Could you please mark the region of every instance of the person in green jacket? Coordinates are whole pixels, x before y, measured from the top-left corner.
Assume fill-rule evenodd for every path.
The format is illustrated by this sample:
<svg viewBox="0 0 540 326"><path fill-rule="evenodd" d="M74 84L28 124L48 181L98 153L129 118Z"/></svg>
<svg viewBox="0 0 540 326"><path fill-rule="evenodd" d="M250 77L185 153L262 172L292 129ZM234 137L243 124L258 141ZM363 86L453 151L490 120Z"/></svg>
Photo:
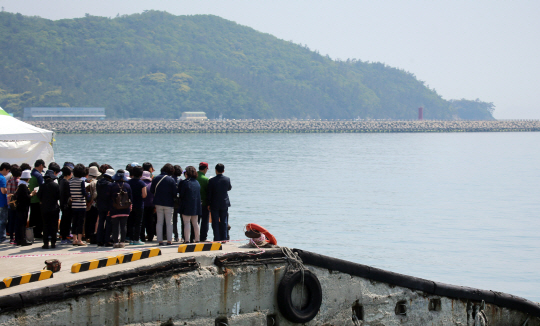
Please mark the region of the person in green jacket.
<svg viewBox="0 0 540 326"><path fill-rule="evenodd" d="M200 228L200 241L204 243L207 239L207 236L209 228L209 214L207 197L207 193L209 178L205 176L208 170L208 163L204 162L199 163L199 168L197 180L200 184L200 188L202 207L202 215L199 216Z"/></svg>

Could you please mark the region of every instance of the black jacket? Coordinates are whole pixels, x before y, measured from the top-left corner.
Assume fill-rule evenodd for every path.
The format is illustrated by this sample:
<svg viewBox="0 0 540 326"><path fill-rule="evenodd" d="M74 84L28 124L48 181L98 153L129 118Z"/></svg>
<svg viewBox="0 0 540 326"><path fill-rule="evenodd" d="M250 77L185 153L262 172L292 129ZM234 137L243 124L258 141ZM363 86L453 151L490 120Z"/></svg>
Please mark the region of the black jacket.
<svg viewBox="0 0 540 326"><path fill-rule="evenodd" d="M16 195L17 203L16 211L25 211L27 212L30 206L30 200L31 198L29 189L27 185L19 183L18 188L15 194Z"/></svg>
<svg viewBox="0 0 540 326"><path fill-rule="evenodd" d="M171 176L161 174L153 178L150 190L153 195L154 193L154 205L159 205L169 207L174 207L174 200L178 193L177 185L175 181ZM163 181L160 180L164 177Z"/></svg>
<svg viewBox="0 0 540 326"><path fill-rule="evenodd" d="M97 195L96 201L97 203L97 207L99 211L108 211L109 209L109 202L108 189L111 182L105 178L102 178L97 181L96 187Z"/></svg>
<svg viewBox="0 0 540 326"><path fill-rule="evenodd" d="M180 213L184 215L202 215L202 209L200 191L200 185L196 178L188 178L190 179L183 180L179 183L180 203Z"/></svg>
<svg viewBox="0 0 540 326"><path fill-rule="evenodd" d="M58 182L59 186L60 194L60 206L62 210L68 209L68 201L71 196L70 190L69 181L63 178L60 178Z"/></svg>
<svg viewBox="0 0 540 326"><path fill-rule="evenodd" d="M60 188L58 184L54 182L54 179L48 177L40 187L36 195L40 199L41 203L41 211L45 212L49 212L58 210L59 206L58 202L60 198Z"/></svg>
<svg viewBox="0 0 540 326"><path fill-rule="evenodd" d="M230 179L222 174L218 174L218 175L210 179L208 185L208 191L207 198L209 205L212 209L225 209L231 206L228 195L228 193L232 188L230 181Z"/></svg>

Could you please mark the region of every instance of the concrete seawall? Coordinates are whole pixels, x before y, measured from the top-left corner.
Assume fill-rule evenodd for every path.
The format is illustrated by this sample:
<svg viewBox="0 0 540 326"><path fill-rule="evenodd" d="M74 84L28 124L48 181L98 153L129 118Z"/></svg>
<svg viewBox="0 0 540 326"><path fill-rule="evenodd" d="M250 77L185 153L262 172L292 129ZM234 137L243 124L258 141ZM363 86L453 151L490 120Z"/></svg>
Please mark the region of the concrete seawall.
<svg viewBox="0 0 540 326"><path fill-rule="evenodd" d="M61 133L71 134L84 133L216 133L373 133L416 132L521 132L540 131L540 120L468 121L378 121L374 120L364 121L340 120L311 120L307 121L291 120L228 120L218 121L210 120L198 122L193 122L174 120L151 120L147 121L133 120L106 120L104 121L27 121L35 126Z"/></svg>
<svg viewBox="0 0 540 326"><path fill-rule="evenodd" d="M285 319L279 307L279 288L287 271L288 259L280 249L250 250L230 247L228 253L219 252L184 255L171 252L152 260L132 265L107 267L93 273L75 275L68 282L54 281L41 281L42 286L29 289L30 285L22 285L18 291L5 289L7 295L0 294L0 325L142 325L258 325L300 325ZM487 325L477 321L482 313L491 325L540 326L540 305L523 299L501 293L448 285L394 273L300 250L296 250L308 270L316 276L320 283L322 301L313 319L303 325L320 326L345 325L459 325L466 326ZM309 288L306 296L314 296Z"/></svg>

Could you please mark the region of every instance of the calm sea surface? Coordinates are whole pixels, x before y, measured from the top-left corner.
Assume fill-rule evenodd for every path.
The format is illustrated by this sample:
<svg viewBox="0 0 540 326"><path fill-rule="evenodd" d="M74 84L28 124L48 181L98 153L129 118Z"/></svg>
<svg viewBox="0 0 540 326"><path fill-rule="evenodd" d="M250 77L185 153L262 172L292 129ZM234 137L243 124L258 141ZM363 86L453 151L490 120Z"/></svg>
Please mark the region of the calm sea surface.
<svg viewBox="0 0 540 326"><path fill-rule="evenodd" d="M58 162L71 161L87 164L93 161L111 164L116 170L132 162L152 162L157 169L168 162L186 167L206 160L212 168L216 163L224 163L232 183L230 217L231 239L244 239L243 226L251 221L264 226L279 239L277 244L316 252L392 271L447 283L506 292L540 302L540 133L435 133L401 134L238 134L88 135L56 135L55 157Z"/></svg>

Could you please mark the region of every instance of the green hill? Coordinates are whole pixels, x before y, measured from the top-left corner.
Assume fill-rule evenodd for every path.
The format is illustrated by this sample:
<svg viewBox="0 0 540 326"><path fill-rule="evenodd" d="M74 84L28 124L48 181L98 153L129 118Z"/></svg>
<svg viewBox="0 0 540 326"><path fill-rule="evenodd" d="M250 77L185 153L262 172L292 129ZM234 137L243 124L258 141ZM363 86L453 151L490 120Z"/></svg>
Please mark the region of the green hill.
<svg viewBox="0 0 540 326"><path fill-rule="evenodd" d="M140 14L110 18L90 16L55 21L5 12L0 12L0 106L20 117L24 107L38 106L105 107L108 117L127 118L178 118L183 111L205 111L209 118L223 117L232 119L257 118L339 119L366 118L416 119L418 107L423 106L425 119L492 119L493 104L476 101L447 101L410 73L378 63L369 63L355 60L335 61L301 46L215 16L204 15L188 16L175 16L165 12L148 11Z"/></svg>

